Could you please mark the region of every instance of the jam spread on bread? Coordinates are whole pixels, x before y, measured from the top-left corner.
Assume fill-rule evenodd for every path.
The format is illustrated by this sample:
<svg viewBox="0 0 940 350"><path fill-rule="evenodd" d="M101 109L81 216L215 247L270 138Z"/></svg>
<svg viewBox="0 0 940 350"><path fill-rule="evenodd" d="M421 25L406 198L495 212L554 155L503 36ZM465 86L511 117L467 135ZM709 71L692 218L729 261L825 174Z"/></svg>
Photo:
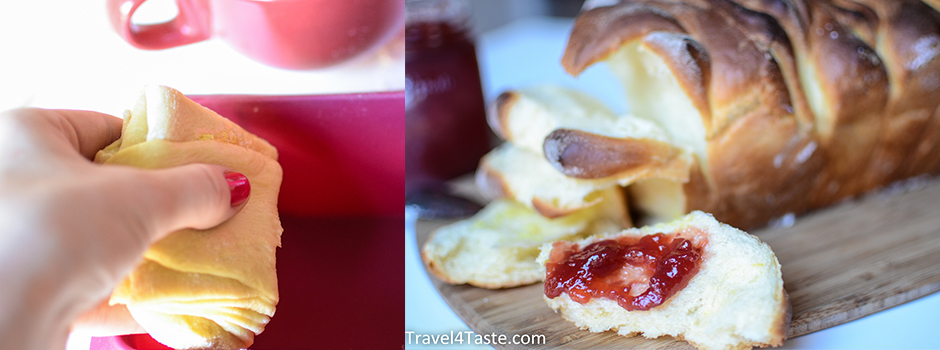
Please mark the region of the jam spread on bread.
<svg viewBox="0 0 940 350"><path fill-rule="evenodd" d="M563 241L555 242L546 265L545 295L552 299L566 292L572 300L584 304L596 297L605 298L617 301L620 306L628 310L648 310L661 304L688 284L689 280L698 272L702 258L702 250L706 242L702 232L666 234L660 233L639 237L623 237L598 241L581 249L577 244Z"/></svg>

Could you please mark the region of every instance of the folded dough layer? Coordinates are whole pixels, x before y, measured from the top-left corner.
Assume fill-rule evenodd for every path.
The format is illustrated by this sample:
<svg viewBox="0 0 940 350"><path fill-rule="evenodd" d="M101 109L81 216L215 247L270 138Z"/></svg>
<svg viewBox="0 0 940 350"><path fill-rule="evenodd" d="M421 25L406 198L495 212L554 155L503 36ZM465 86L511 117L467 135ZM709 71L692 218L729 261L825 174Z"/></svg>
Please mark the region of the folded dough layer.
<svg viewBox="0 0 940 350"><path fill-rule="evenodd" d="M275 256L282 230L277 211L277 200L282 174L274 147L228 120L188 99L176 90L160 86L148 86L132 110L126 112L121 138L97 154L95 162L152 169L199 163L222 165L247 176L252 186L251 197L239 213L219 226L206 230L183 230L173 233L153 245L145 254L144 259L112 294L110 304L125 304L133 317L156 340L171 347L183 349L210 348L217 349L243 348L251 345L255 335L260 334L274 313L278 298Z"/></svg>

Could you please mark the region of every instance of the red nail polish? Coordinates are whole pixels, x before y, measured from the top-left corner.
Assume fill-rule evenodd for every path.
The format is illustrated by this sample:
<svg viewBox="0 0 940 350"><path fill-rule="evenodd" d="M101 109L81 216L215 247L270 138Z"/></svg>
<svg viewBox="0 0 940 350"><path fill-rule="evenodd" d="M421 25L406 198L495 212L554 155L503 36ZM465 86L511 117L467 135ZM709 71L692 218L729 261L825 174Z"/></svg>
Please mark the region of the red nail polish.
<svg viewBox="0 0 940 350"><path fill-rule="evenodd" d="M224 174L229 186L231 194L231 200L230 205L233 207L239 206L247 200L250 194L250 183L247 177L241 173L230 171L226 171Z"/></svg>

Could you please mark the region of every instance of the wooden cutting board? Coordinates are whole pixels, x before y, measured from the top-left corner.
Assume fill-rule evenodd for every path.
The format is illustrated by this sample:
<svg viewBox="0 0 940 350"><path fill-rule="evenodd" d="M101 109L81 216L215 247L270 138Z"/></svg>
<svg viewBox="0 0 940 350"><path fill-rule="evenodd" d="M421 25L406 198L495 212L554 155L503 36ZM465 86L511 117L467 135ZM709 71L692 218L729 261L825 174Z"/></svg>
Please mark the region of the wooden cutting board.
<svg viewBox="0 0 940 350"><path fill-rule="evenodd" d="M798 218L791 227L751 231L772 247L781 264L785 286L791 300L793 315L789 333L791 338L841 324L903 303L940 290L940 179L918 179L896 184L879 192ZM545 335L546 343L541 346L495 346L502 349L571 348L593 348L690 349L689 344L666 337L650 340L640 337L624 338L612 332L592 333L580 330L551 310L542 299L543 284L500 290L488 290L465 285L453 286L441 282L429 273L433 284L453 310L478 334ZM420 220L416 227L418 245L422 246L432 231L449 222Z"/></svg>

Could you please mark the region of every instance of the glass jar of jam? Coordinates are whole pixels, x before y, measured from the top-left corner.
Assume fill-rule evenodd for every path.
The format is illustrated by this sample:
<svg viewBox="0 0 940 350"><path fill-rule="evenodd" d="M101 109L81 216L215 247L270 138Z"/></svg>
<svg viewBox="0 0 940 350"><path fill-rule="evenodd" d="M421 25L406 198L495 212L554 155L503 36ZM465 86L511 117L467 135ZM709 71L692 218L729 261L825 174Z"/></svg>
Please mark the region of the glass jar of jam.
<svg viewBox="0 0 940 350"><path fill-rule="evenodd" d="M409 0L406 4L406 165L406 194L473 171L477 166L480 158L491 148L489 128L486 123L484 101L475 47L469 31L470 12L467 2L456 0Z"/></svg>

